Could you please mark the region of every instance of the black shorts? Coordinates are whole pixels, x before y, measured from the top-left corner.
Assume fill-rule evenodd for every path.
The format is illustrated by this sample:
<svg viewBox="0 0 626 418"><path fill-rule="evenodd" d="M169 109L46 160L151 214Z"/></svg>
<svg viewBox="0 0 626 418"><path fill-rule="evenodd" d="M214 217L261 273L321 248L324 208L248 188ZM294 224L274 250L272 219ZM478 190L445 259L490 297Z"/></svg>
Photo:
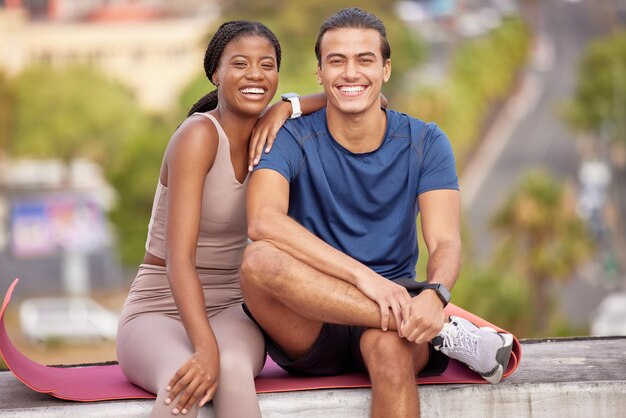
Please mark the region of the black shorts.
<svg viewBox="0 0 626 418"><path fill-rule="evenodd" d="M243 308L246 313L263 331L267 351L271 358L283 369L293 374L315 376L335 375L356 372L368 373L360 349L360 339L366 327L324 323L318 337L307 354L296 360L291 359L282 349L263 329L254 318L244 303ZM444 372L448 365L448 357L436 350L429 343L429 360L425 368L419 373L419 377L437 376ZM408 289L411 294L422 289ZM418 287L420 287L418 282L414 282Z"/></svg>

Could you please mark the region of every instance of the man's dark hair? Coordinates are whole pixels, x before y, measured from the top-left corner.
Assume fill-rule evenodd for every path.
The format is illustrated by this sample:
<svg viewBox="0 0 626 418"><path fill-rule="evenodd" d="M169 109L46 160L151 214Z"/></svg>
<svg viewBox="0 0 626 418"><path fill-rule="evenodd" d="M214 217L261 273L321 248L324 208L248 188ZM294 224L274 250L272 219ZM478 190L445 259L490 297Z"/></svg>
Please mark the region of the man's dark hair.
<svg viewBox="0 0 626 418"><path fill-rule="evenodd" d="M277 68L280 69L281 57L281 48L278 40L274 33L262 23L243 20L224 22L218 29L211 40L207 48L204 59L204 68L207 78L213 83L212 77L218 65L222 54L226 46L232 41L245 36L259 36L268 40L274 48L276 54ZM192 106L188 113L189 116L196 112L205 112L215 109L218 103L217 90L214 90L201 98Z"/></svg>
<svg viewBox="0 0 626 418"><path fill-rule="evenodd" d="M327 18L322 24L315 45L315 53L318 61L318 65L321 65L321 56L320 45L322 37L327 31L335 29L372 29L379 33L381 40L381 52L384 62L391 57L391 48L388 41L385 27L383 23L378 17L371 13L362 10L358 8L345 8Z"/></svg>

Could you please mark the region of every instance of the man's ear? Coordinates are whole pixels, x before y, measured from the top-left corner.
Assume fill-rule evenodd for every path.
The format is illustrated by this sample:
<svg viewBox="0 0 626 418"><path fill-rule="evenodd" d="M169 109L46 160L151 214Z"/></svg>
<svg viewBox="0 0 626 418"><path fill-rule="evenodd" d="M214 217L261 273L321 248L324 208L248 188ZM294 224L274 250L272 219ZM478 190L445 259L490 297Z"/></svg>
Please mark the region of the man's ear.
<svg viewBox="0 0 626 418"><path fill-rule="evenodd" d="M391 74L391 60L389 59L387 59L383 67L383 79L385 83L389 81Z"/></svg>
<svg viewBox="0 0 626 418"><path fill-rule="evenodd" d="M322 83L321 68L319 64L318 64L316 72L317 80L318 84L321 85Z"/></svg>

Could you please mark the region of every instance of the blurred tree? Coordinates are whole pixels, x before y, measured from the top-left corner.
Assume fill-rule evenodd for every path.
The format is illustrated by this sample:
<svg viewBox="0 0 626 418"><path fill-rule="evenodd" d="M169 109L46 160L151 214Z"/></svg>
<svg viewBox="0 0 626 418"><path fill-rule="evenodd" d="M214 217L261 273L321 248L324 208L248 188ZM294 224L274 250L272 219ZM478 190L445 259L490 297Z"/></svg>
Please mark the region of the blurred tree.
<svg viewBox="0 0 626 418"><path fill-rule="evenodd" d="M172 124L156 117L151 120L149 125L123 145L115 162L107 166L107 176L113 186L117 191L119 204L112 211L111 218L117 227L119 235L118 245L122 261L125 265L136 266L142 259L145 249L145 242L147 235L147 229L163 156L169 137L173 130Z"/></svg>
<svg viewBox="0 0 626 418"><path fill-rule="evenodd" d="M10 154L16 156L53 157L68 161L76 157L88 158L105 166L117 156L120 147L123 143L136 134L146 125L147 119L136 103L131 93L119 84L111 81L89 69L74 67L59 69L37 67L25 71L15 78L15 128L7 147Z"/></svg>
<svg viewBox="0 0 626 418"><path fill-rule="evenodd" d="M14 124L15 112L15 100L14 93L10 85L8 80L4 74L0 71L0 155L7 150L12 129Z"/></svg>
<svg viewBox="0 0 626 418"><path fill-rule="evenodd" d="M122 261L126 264L135 265L139 263L143 254L150 212L164 148L175 122L165 122L161 117L151 116L143 112L130 92L122 86L87 68L70 67L62 69L32 68L20 74L15 80L15 127L6 144L7 153L14 157L25 156L48 158L57 158L68 161L76 157L88 158L102 165L106 176L118 193L118 202L111 215L116 228ZM2 85L0 82L0 108L7 102L2 95ZM0 111L0 130L4 115Z"/></svg>
<svg viewBox="0 0 626 418"><path fill-rule="evenodd" d="M592 242L585 225L575 212L574 196L561 184L554 180L548 172L537 170L528 173L522 180L518 189L513 192L504 206L494 217L493 225L497 231L501 232L501 243L498 252L498 262L502 269L516 269L520 275L529 281L533 307L532 314L534 331L540 333L544 332L550 319L549 298L549 286L553 281L569 279L576 269L590 257L593 249Z"/></svg>
<svg viewBox="0 0 626 418"><path fill-rule="evenodd" d="M190 108L204 95L215 89L215 85L211 84L202 70L202 73L192 80L182 91L179 98L180 111L177 115L177 119L181 121L185 118Z"/></svg>
<svg viewBox="0 0 626 418"><path fill-rule="evenodd" d="M579 77L573 101L567 107L565 113L566 118L573 128L593 132L599 137L626 145L626 32L622 32L616 35L593 43L587 48L579 67Z"/></svg>
<svg viewBox="0 0 626 418"><path fill-rule="evenodd" d="M483 268L474 266L470 263L465 263L463 270L454 288L453 295L453 303L491 322L495 323L516 335L526 337L531 334L532 315L529 284L513 272L509 270L495 267Z"/></svg>
<svg viewBox="0 0 626 418"><path fill-rule="evenodd" d="M531 39L529 28L518 18L504 19L501 26L482 37L463 42L453 53L449 73L443 85L426 86L418 84L408 86L406 91L396 102L403 111L429 121L435 121L451 139L458 165L462 168L478 141L489 115L501 106L515 85L516 76L525 63L527 58Z"/></svg>

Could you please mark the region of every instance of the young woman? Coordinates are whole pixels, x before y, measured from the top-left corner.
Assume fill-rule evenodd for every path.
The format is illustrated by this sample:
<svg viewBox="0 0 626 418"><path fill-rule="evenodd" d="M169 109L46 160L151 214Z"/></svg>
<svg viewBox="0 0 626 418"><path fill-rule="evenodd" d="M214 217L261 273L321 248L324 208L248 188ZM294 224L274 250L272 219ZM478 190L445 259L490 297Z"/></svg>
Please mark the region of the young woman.
<svg viewBox="0 0 626 418"><path fill-rule="evenodd" d="M267 141L269 147L277 130L291 112L291 105L285 102L272 108L270 118L254 133L254 143L249 143L257 121L276 92L281 55L280 46L274 34L260 22L234 21L222 25L209 43L204 62L206 75L217 88L193 106L187 118L173 134L164 156L150 220L145 256L124 306L119 323L117 354L120 366L130 382L158 395L152 413L153 418L177 415L196 416L199 408L212 400L217 417L261 417L253 380L264 364L265 350L262 334L242 310L239 271L243 250L247 243L246 231L245 192L248 171ZM303 100L304 111L318 110L326 103L322 94Z"/></svg>

